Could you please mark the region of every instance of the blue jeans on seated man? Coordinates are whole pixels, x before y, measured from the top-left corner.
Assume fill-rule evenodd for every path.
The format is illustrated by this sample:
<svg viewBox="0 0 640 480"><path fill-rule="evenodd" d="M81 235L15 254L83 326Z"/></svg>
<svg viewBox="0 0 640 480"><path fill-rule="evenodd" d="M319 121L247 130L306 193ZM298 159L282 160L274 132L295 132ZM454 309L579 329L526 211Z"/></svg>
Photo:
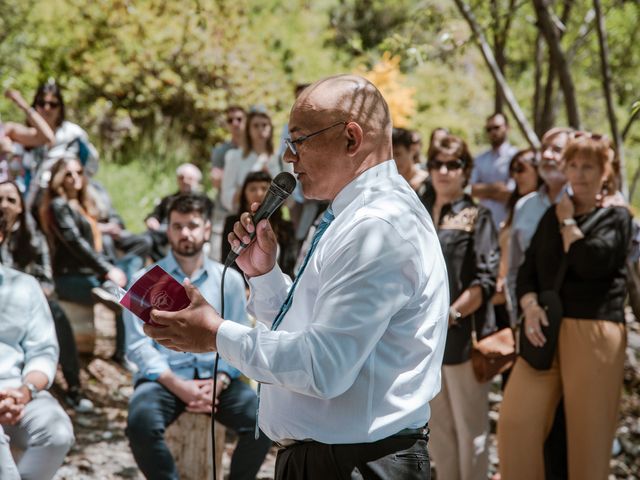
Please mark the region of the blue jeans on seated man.
<svg viewBox="0 0 640 480"><path fill-rule="evenodd" d="M147 479L162 480L179 479L174 460L164 440L165 429L185 410L185 404L177 397L156 381L139 381L130 400L126 433L129 439L131 450L140 469ZM255 418L257 403L256 395L252 388L236 378L219 396L219 402L215 416L216 420L238 434L238 442L231 460L229 480L254 480L272 443L262 431L258 440L254 439Z"/></svg>

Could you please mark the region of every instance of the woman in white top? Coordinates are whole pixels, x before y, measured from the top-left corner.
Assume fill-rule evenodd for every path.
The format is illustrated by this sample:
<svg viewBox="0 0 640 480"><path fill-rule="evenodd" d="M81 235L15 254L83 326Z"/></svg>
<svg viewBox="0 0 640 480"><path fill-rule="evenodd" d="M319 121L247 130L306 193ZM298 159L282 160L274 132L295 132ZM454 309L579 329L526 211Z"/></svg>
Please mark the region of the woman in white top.
<svg viewBox="0 0 640 480"><path fill-rule="evenodd" d="M245 147L228 151L225 157L224 175L222 181L220 199L225 209L232 213L236 213L238 211L240 191L248 172L263 171L274 177L284 170L290 170L290 166L285 164L277 153L274 153L273 140L273 127L270 117L266 112L253 110L247 115L245 134Z"/></svg>
<svg viewBox="0 0 640 480"><path fill-rule="evenodd" d="M87 132L78 125L65 119L65 107L60 86L51 78L45 83L40 85L37 90L32 105L36 112L41 115L56 135L54 141L46 146L35 148L27 152L24 157L25 169L31 172L27 203L31 206L35 202L38 190L47 188L51 176L50 172L53 164L68 152L72 152L80 161L86 175L90 177L98 170L98 152L89 140Z"/></svg>

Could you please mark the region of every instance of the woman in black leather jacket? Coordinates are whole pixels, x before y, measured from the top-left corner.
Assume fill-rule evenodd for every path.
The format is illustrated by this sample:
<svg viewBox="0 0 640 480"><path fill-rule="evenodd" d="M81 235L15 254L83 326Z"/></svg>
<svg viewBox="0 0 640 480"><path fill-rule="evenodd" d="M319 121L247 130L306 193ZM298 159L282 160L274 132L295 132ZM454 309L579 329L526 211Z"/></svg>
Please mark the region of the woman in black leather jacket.
<svg viewBox="0 0 640 480"><path fill-rule="evenodd" d="M488 398L489 384L476 381L471 363L472 327L474 322L479 339L495 330L495 319L491 299L495 291L499 260L498 236L489 210L477 204L464 191L473 166L473 161L464 141L450 134L429 150L427 167L429 171L434 195L425 202L434 222L447 266L451 304L448 330L443 362L441 391L430 403L432 440L430 448L436 463L438 478L486 478L488 470L489 407Z"/></svg>
<svg viewBox="0 0 640 480"><path fill-rule="evenodd" d="M83 167L78 159L66 157L54 163L51 172L51 179L39 210L41 223L49 244L55 289L60 299L87 305L93 305L92 290L98 289L107 281L123 288L127 282L126 274L117 267L103 254L101 236L94 213L94 208L87 192L87 179L83 173ZM117 320L116 359L122 359L124 354L124 331L122 326L121 311L117 311ZM111 307L118 306L113 301L107 304Z"/></svg>

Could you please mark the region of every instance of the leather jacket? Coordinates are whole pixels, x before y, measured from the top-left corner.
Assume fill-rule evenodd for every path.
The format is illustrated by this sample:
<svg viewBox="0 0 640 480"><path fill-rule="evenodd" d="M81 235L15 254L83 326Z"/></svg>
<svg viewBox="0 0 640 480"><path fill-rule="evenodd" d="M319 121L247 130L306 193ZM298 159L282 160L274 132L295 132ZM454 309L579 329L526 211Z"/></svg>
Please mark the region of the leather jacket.
<svg viewBox="0 0 640 480"><path fill-rule="evenodd" d="M89 221L79 212L71 207L69 203L62 197L57 197L51 202L50 209L51 241L54 246L52 253L52 266L54 277L62 275L73 274L95 275L102 279L113 267L105 255L95 251L93 233Z"/></svg>

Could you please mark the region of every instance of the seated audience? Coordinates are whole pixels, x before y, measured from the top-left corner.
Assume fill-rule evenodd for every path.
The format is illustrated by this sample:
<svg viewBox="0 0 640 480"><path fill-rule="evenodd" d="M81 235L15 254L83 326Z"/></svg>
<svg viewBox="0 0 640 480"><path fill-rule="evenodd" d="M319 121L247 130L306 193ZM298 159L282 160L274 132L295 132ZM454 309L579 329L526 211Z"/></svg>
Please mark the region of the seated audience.
<svg viewBox="0 0 640 480"><path fill-rule="evenodd" d="M87 412L93 410L93 404L82 393L79 375L79 362L77 348L69 320L55 298L49 251L46 240L40 231L36 229L35 223L25 208L24 202L17 185L13 181L0 182L0 209L3 213L7 222L7 233L4 240L0 245L0 263L8 267L13 268L33 276L38 280L45 295L54 320L58 342L60 346L60 362L63 374L68 387L65 397L66 402L78 412Z"/></svg>
<svg viewBox="0 0 640 480"><path fill-rule="evenodd" d="M156 343L143 333L142 321L125 311L127 335L127 356L139 369L135 377L135 389L130 401L126 433L137 464L147 478L178 478L174 460L164 440L165 429L184 411L211 414L213 381L212 374L215 358L213 353L190 354L172 351ZM202 250L211 233L209 202L203 195L187 194L176 198L168 208L169 222L168 235L171 251L158 264L181 283L187 277L210 304L220 310L220 286L222 265L209 259ZM254 437L257 403L256 393L239 378L240 373L220 358L216 383L217 406L216 419L237 433L240 439L231 459L230 479L254 479L271 444L270 440L262 433L257 441ZM242 278L235 270L228 270L225 282L225 317L241 323L247 323L245 292Z"/></svg>
<svg viewBox="0 0 640 480"><path fill-rule="evenodd" d="M123 270L110 261L103 252L102 239L97 223L95 208L91 202L87 190L88 179L83 173L83 168L78 159L73 157L59 159L51 168L51 178L40 208L41 225L46 235L50 248L55 291L60 299L92 306L95 297L116 312L116 352L113 358L119 361L124 360L124 332L121 316L121 310L117 301L117 294L109 295L107 291L126 286L127 278Z"/></svg>
<svg viewBox="0 0 640 480"><path fill-rule="evenodd" d="M59 404L47 391L54 379L58 357L58 350L52 318L43 292L35 278L0 264L0 479L5 480L36 479L47 480L53 478L74 441L73 428L69 418ZM7 232L7 225L2 211L0 211L0 244ZM14 460L10 447L23 451L18 460Z"/></svg>
<svg viewBox="0 0 640 480"><path fill-rule="evenodd" d="M279 208L272 216L270 220L273 229L277 237L279 249L278 254L278 263L283 272L293 277L293 271L296 260L297 250L297 242L295 238L292 223L282 217L282 208ZM250 206L256 202L262 202L272 180L271 176L267 172L260 171L248 173L241 190L240 207L240 212L250 211ZM233 230L234 224L241 218L238 214L226 217L222 238L221 253L221 262L225 260L231 249L228 240L228 236ZM234 262L233 267L240 271Z"/></svg>
<svg viewBox="0 0 640 480"><path fill-rule="evenodd" d="M543 445L552 424L557 405L563 397L565 408L569 478L593 480L608 478L611 447L617 421L625 355L626 335L624 313L626 290L626 261L631 239L631 215L626 207L598 207L601 194L610 175L612 157L608 139L577 131L562 153L563 168L572 196L565 192L558 203L548 208L540 220L517 276L517 294L524 316L522 332L534 347L541 347L548 341L541 326L548 326L550 320L538 300L539 292L554 289L559 269L564 262L567 269L558 293L562 302L562 318L550 370L536 370L521 357L516 361L504 395L498 427L498 442L502 480L540 479L545 477ZM583 233L582 227L593 218L595 223Z"/></svg>
<svg viewBox="0 0 640 480"><path fill-rule="evenodd" d="M254 171L265 171L273 177L284 170L290 171L291 167L284 164L281 157L274 151L273 140L273 128L271 119L265 111L253 110L247 115L245 134L245 143L243 148L228 151L225 157L224 175L222 179L220 201L227 211L233 213L238 213L241 188L248 173Z"/></svg>
<svg viewBox="0 0 640 480"><path fill-rule="evenodd" d="M438 478L486 480L488 471L489 435L488 403L489 383L481 383L476 379L471 362L472 330L476 330L479 339L495 331L495 322L491 300L494 293L499 260L499 249L497 233L489 209L476 204L464 191L473 167L473 160L464 141L450 134L430 150L427 164L435 193L433 203L427 205L437 230L447 267L450 295L449 325L443 362L441 391L430 404L432 413L429 425L431 429L430 449L433 455Z"/></svg>

